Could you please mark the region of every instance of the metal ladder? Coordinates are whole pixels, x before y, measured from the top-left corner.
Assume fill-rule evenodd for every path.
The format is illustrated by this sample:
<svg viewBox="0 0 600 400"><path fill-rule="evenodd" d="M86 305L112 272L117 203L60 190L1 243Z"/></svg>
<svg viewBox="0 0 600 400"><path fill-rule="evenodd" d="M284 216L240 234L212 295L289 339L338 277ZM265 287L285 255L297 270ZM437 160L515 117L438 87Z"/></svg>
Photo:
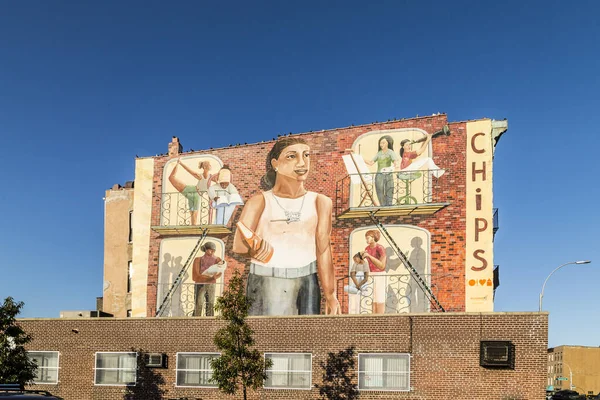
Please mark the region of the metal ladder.
<svg viewBox="0 0 600 400"><path fill-rule="evenodd" d="M156 312L156 317L161 317L163 312L165 311L167 305L171 300L173 294L182 282L183 277L189 268L198 252L202 244L208 233L208 228L203 228L201 235L198 240L187 259L184 265L179 273L175 279L173 283Z"/></svg>
<svg viewBox="0 0 600 400"><path fill-rule="evenodd" d="M434 305L438 311L445 312L445 310L431 290L427 283L423 279L409 261L399 247L387 230L375 215L378 210L369 212L370 218L391 246L393 250L416 281L419 286L424 292L426 296Z"/></svg>

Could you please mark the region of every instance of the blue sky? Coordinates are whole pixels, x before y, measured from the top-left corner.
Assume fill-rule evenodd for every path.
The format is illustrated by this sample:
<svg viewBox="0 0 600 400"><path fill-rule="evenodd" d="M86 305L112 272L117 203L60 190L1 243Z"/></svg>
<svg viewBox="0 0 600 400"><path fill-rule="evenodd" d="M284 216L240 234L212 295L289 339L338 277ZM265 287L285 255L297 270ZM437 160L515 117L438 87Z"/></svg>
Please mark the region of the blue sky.
<svg viewBox="0 0 600 400"><path fill-rule="evenodd" d="M549 345L573 344L599 346L600 319L598 314L600 270L597 152L599 140L600 46L599 3L591 1L489 2L388 1L362 2L335 1L319 2L185 2L131 1L125 2L23 1L3 4L0 13L0 129L4 166L0 172L5 191L0 192L0 270L0 297L11 296L26 303L22 317L58 317L60 310L95 309L95 298L102 294L104 190L133 178L134 157L164 153L172 135L179 136L186 150L265 140L284 132L300 132L443 112L453 121L486 117L509 120L509 129L498 144L494 167L494 205L500 209L500 229L495 240L495 263L501 265L501 285L496 294L496 311L535 311L543 280L558 264L588 258L593 264L564 267L547 282L543 309L550 311Z"/></svg>

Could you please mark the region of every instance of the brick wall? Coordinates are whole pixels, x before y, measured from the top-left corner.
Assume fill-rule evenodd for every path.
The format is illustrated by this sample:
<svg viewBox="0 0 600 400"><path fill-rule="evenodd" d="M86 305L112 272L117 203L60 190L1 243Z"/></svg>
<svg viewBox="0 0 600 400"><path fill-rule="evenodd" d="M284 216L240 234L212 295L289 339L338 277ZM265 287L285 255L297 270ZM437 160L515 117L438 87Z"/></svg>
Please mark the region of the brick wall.
<svg viewBox="0 0 600 400"><path fill-rule="evenodd" d="M305 352L313 354L312 383L321 383L322 371L318 364L325 360L328 352L340 350L354 344L358 352L391 353L389 352L411 353L411 392L388 392L362 391L360 399L447 399L542 400L545 393L548 313L437 313L427 314L337 316L271 317L248 318L255 332L256 348L262 352ZM228 398L216 389L175 388L175 361L177 352L216 352L212 338L223 322L212 318L112 319L24 319L19 322L34 338L28 350L60 351L59 385L38 385L37 389L47 390L68 400L108 400L124 398L124 387L94 386L94 359L96 351L128 351L132 349L168 354L169 369L152 369L165 381L160 387L166 391L165 398L191 397L206 400ZM516 352L514 370L487 369L479 366L479 345L481 340L511 340ZM250 393L250 399L319 399L318 390L284 390L263 389ZM153 396L142 393L136 399L152 400Z"/></svg>
<svg viewBox="0 0 600 400"><path fill-rule="evenodd" d="M437 282L438 299L447 311L465 311L465 240L466 122L450 123L451 136L432 140L433 158L437 165L448 170L443 177L443 191L434 192L434 201L449 202L449 206L432 215L401 217L387 217L380 219L383 224L410 224L426 229L431 232L431 273L435 275L446 275L442 282ZM430 133L440 130L447 122L447 115L440 115L301 134L311 147L311 172L306 184L307 189L327 195L336 203L336 183L348 175L341 157L360 135L373 131L404 128L418 128ZM233 182L245 200L259 192L259 182L265 171L265 159L274 142L268 141L262 143L186 153L181 155L210 154L219 158L232 169ZM373 225L368 217L343 220L334 219L331 239L333 260L336 278L348 276L349 235L355 228ZM150 241L150 254L148 272L147 316L155 315L160 242L162 238L152 230ZM234 269L244 269L247 261L232 252L233 234L220 237L225 242L225 252L229 267L225 279L227 280ZM155 157L154 194L162 193L163 167L173 156ZM160 225L160 196L156 195L153 199L152 225ZM237 207L230 224L234 227L241 212L241 207Z"/></svg>

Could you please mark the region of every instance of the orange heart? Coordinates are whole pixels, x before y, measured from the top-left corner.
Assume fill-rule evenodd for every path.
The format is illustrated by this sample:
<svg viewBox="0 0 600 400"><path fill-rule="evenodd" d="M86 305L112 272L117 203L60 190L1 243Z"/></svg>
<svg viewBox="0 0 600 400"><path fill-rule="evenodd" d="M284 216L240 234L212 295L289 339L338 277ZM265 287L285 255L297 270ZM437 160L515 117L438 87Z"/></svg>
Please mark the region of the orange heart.
<svg viewBox="0 0 600 400"><path fill-rule="evenodd" d="M481 286L485 286L486 281L485 279L481 279L480 278L479 283Z"/></svg>

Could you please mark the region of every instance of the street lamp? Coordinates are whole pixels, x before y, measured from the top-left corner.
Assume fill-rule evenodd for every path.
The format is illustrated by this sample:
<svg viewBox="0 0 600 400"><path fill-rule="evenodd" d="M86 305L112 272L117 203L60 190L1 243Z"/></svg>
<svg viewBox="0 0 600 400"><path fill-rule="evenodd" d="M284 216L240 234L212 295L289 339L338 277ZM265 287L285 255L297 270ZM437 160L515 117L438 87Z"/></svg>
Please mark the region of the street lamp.
<svg viewBox="0 0 600 400"><path fill-rule="evenodd" d="M576 264L588 264L592 262L589 260L582 260L584 261L579 261L569 262L561 265L555 269L549 274L544 282L539 298L539 310L541 313L542 309L542 302L545 286L548 280L552 274L561 268L567 265Z"/></svg>
<svg viewBox="0 0 600 400"><path fill-rule="evenodd" d="M561 363L565 365L569 368L570 374L569 378L570 386L570 390L573 390L572 373L572 371L570 367L567 363L563 362Z"/></svg>

